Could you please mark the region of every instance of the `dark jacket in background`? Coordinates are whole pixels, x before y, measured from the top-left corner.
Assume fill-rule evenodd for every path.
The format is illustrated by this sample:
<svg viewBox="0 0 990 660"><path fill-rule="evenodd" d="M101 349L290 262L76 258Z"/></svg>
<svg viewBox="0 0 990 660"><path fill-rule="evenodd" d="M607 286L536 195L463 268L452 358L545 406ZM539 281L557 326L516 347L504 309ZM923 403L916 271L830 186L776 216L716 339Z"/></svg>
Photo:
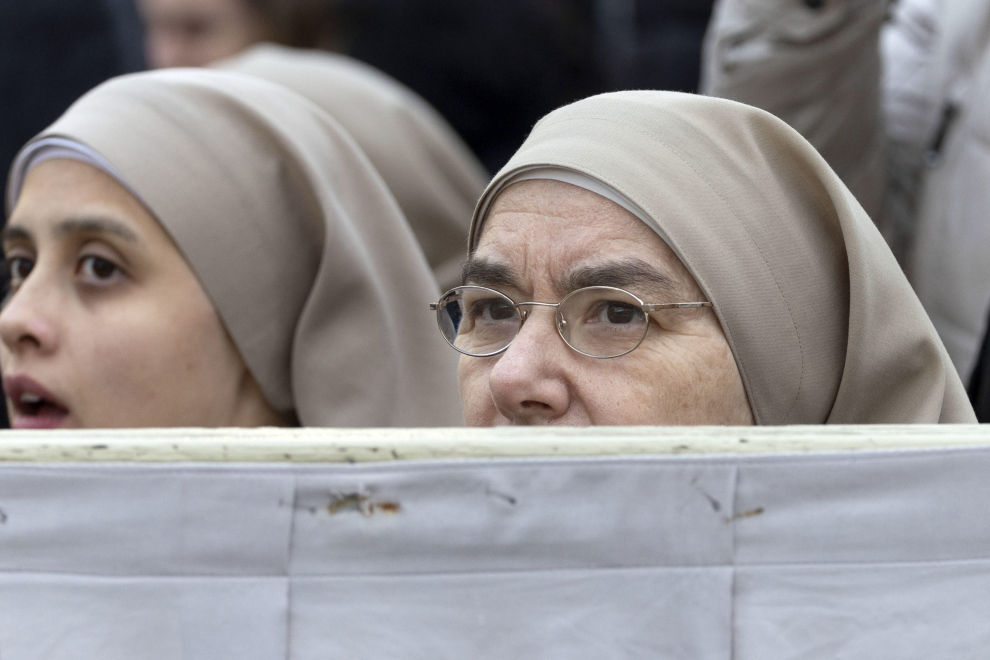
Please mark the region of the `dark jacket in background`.
<svg viewBox="0 0 990 660"><path fill-rule="evenodd" d="M974 407L979 423L990 423L990 328L984 336L978 359L971 378L969 390L970 399Z"/></svg>
<svg viewBox="0 0 990 660"><path fill-rule="evenodd" d="M113 76L144 69L142 36L138 16L131 0L6 0L0 3L0 165L5 179L11 162L19 149L32 137L57 119L72 102L94 86Z"/></svg>
<svg viewBox="0 0 990 660"><path fill-rule="evenodd" d="M701 47L713 0L393 0L337 0L338 13L345 23L343 45L345 52L380 68L421 94L448 119L491 172L497 171L519 147L535 123L553 109L596 93L631 88L695 90L698 83Z"/></svg>

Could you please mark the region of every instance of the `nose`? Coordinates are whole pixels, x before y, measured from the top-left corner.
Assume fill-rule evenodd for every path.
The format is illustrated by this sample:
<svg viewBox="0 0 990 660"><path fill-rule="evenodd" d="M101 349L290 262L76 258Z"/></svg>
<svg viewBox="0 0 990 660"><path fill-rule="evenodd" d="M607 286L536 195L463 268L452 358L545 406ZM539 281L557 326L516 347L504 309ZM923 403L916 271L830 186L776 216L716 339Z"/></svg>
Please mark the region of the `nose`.
<svg viewBox="0 0 990 660"><path fill-rule="evenodd" d="M32 351L41 354L52 354L58 347L58 333L54 322L52 292L47 290L40 280L29 276L13 294L0 312L0 339L9 354L17 355Z"/></svg>
<svg viewBox="0 0 990 660"><path fill-rule="evenodd" d="M489 375L489 386L494 404L499 413L515 423L528 424L545 424L564 415L571 403L565 364L572 357L566 354L569 350L556 331L553 309L535 308L508 348L499 358Z"/></svg>

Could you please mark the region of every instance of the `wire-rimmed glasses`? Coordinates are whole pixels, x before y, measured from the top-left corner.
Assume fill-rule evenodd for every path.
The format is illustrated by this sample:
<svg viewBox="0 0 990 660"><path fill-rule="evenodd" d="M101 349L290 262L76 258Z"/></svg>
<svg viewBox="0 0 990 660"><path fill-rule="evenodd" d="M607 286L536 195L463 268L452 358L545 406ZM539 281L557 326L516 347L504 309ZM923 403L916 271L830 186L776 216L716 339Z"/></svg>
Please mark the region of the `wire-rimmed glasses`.
<svg viewBox="0 0 990 660"><path fill-rule="evenodd" d="M504 294L493 289L477 286L461 286L450 290L436 303L431 303L430 308L436 311L439 328L447 342L456 350L466 355L480 357L497 355L507 349L529 315L529 310L523 307L540 306L556 308L556 327L564 342L578 353L595 358L610 358L622 356L636 349L645 338L649 329L649 314L666 309L712 307L711 302L646 303L627 291L616 287L602 286L585 287L571 292L558 303L530 302L516 303Z"/></svg>

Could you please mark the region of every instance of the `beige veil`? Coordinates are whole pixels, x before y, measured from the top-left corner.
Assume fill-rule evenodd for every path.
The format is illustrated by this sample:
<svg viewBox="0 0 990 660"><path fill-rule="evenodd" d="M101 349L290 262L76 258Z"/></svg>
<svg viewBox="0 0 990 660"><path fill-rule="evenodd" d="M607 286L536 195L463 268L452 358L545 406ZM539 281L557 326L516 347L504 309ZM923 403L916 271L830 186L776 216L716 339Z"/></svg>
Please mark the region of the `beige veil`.
<svg viewBox="0 0 990 660"><path fill-rule="evenodd" d="M366 157L336 122L300 95L260 79L226 72L181 69L123 76L107 82L85 95L33 142L54 137L84 145L107 163L166 229L190 263L270 404L284 415L295 415L304 426L420 426L461 424L454 359L424 308L439 295L427 264L396 203ZM19 191L11 185L7 212ZM23 172L11 171L11 183L23 177Z"/></svg>
<svg viewBox="0 0 990 660"><path fill-rule="evenodd" d="M261 77L288 87L308 98L341 123L368 156L391 190L409 222L443 290L460 284L460 270L469 222L475 203L489 178L481 164L442 117L419 96L378 70L346 56L322 52L299 50L271 44L260 44L233 58L219 62L216 66Z"/></svg>
<svg viewBox="0 0 990 660"><path fill-rule="evenodd" d="M674 250L712 301L738 365L757 423L764 424L976 422L965 391L928 317L870 218L825 161L798 133L768 113L731 101L676 93L642 91L601 95L561 108L540 121L524 144L488 187L478 206L471 231L471 250L477 243L488 206L505 185L526 176L569 179L537 172L555 171L593 179L653 228Z"/></svg>

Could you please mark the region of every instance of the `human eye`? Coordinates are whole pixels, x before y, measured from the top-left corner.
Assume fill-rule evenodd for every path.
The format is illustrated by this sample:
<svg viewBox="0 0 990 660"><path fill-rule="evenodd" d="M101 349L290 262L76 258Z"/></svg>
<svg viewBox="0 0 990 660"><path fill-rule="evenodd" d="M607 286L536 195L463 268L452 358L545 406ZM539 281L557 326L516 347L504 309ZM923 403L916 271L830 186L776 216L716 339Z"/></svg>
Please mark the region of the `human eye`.
<svg viewBox="0 0 990 660"><path fill-rule="evenodd" d="M105 257L90 254L82 256L79 260L77 267L77 275L84 283L100 286L110 285L120 280L124 275L122 269L109 259Z"/></svg>
<svg viewBox="0 0 990 660"><path fill-rule="evenodd" d="M592 308L588 317L588 322L606 324L612 326L625 326L644 323L646 314L637 306L630 303L616 300L603 300L597 302Z"/></svg>
<svg viewBox="0 0 990 660"><path fill-rule="evenodd" d="M6 264L6 270L11 291L15 290L19 287L32 271L35 264L34 259L25 255L15 255L8 256L5 260Z"/></svg>
<svg viewBox="0 0 990 660"><path fill-rule="evenodd" d="M622 355L634 349L644 338L648 328L648 318L637 302L622 299L621 293L609 287L589 287L572 294L561 303L558 328L567 343L580 352L597 357L612 357Z"/></svg>
<svg viewBox="0 0 990 660"><path fill-rule="evenodd" d="M21 256L15 256L7 260L8 268L8 273L12 285L19 284L28 276L33 269L34 265L34 260L30 258Z"/></svg>
<svg viewBox="0 0 990 660"><path fill-rule="evenodd" d="M516 308L506 300L499 298L491 297L493 298L482 298L473 302L471 306L471 316L477 322L498 322L513 319L516 314Z"/></svg>

